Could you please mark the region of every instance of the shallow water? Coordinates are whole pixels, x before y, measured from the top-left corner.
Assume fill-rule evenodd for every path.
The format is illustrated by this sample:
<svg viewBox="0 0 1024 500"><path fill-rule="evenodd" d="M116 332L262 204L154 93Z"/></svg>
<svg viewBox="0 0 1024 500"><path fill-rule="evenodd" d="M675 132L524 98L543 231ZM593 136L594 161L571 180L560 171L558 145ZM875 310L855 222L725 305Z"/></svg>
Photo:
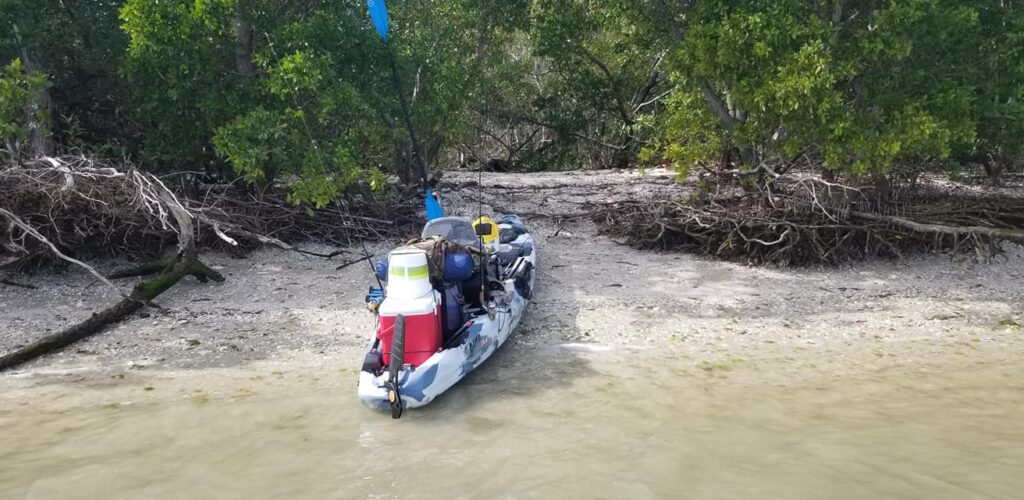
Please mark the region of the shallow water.
<svg viewBox="0 0 1024 500"><path fill-rule="evenodd" d="M426 409L409 412L399 421L357 405L353 374L305 369L235 377L217 386L205 375L143 381L121 380L117 388L50 388L36 401L0 408L0 498L514 498L581 497L604 498L929 498L1019 498L1024 487L1024 362L997 363L957 360L837 373L818 370L793 370L793 360L699 362L654 352L592 352L549 348L525 356L529 349L509 349Z"/></svg>

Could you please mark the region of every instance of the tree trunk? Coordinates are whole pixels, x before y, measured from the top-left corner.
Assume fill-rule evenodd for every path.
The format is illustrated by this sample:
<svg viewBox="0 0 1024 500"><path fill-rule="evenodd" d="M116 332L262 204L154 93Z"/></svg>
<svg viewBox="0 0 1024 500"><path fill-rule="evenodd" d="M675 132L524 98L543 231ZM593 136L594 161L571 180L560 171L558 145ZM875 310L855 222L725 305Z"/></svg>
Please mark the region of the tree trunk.
<svg viewBox="0 0 1024 500"><path fill-rule="evenodd" d="M987 154L989 155L984 155L983 162L983 166L986 173L992 186L997 187L1001 187L1001 177L1006 163L1000 155Z"/></svg>
<svg viewBox="0 0 1024 500"><path fill-rule="evenodd" d="M257 74L257 69L253 61L253 56L255 49L255 32L251 21L238 17L232 18L232 25L235 32L236 42L234 53L236 72L242 76L249 77Z"/></svg>
<svg viewBox="0 0 1024 500"><path fill-rule="evenodd" d="M394 161L396 172L401 182L406 183L411 183L415 177L414 155L411 150L411 145L409 141L405 140L401 140L396 143L394 153Z"/></svg>
<svg viewBox="0 0 1024 500"><path fill-rule="evenodd" d="M47 88L38 88L25 107L24 112L29 131L28 143L30 157L35 158L53 155L53 144L50 138L51 99ZM32 57L22 38L18 24L14 22L12 26L15 42L19 51L19 58L27 74L43 73L41 64L37 58Z"/></svg>

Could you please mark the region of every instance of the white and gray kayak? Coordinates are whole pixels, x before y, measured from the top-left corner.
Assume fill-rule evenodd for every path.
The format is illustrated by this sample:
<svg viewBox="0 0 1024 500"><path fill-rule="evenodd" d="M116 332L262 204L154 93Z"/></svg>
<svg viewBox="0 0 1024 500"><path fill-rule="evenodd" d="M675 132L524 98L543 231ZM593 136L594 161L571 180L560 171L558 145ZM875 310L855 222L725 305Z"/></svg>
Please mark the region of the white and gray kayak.
<svg viewBox="0 0 1024 500"><path fill-rule="evenodd" d="M367 299L378 316L377 326L359 377L358 394L361 403L371 407L391 411L396 419L404 409L425 406L482 364L510 337L522 318L533 293L537 255L531 236L517 216L503 216L495 222L483 219L483 229L466 219L448 217L428 222L423 235L426 241L443 240L457 245L439 245L448 249L449 254L439 259L435 253L405 246L390 253L384 272L378 262L378 276L386 275L387 283L383 290L373 289ZM470 247L475 242L483 251L472 254L472 269L456 248ZM442 262L443 273L438 271L435 262Z"/></svg>

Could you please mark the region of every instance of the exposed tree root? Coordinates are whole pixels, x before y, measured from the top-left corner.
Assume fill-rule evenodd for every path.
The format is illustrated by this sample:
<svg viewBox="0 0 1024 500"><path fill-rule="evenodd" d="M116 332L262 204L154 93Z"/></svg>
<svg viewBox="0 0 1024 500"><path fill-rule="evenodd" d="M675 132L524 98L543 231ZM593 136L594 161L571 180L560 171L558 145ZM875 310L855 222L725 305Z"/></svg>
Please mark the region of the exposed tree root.
<svg viewBox="0 0 1024 500"><path fill-rule="evenodd" d="M905 228L915 232L967 237L975 235L1024 243L1024 230L1017 229L974 226L957 226L942 224L916 222L902 217L889 216L860 212L850 212L850 216L855 218L884 223Z"/></svg>
<svg viewBox="0 0 1024 500"><path fill-rule="evenodd" d="M37 287L33 285L19 282L10 279L5 277L0 277L0 284L21 288L28 289L36 289Z"/></svg>
<svg viewBox="0 0 1024 500"><path fill-rule="evenodd" d="M626 244L639 248L675 249L753 264L793 265L836 264L873 258L896 258L918 252L972 253L983 258L999 253L1003 241L1024 243L1024 202L1009 200L954 199L939 194L904 197L899 204L878 203L858 189L806 179L790 187L785 195L776 193L762 198L742 197L686 202L668 199L620 203L612 209L595 212L592 217L604 233L625 239Z"/></svg>
<svg viewBox="0 0 1024 500"><path fill-rule="evenodd" d="M158 197L162 192L173 193L159 178L131 168L120 168L85 157L47 158L0 167L0 253L0 267L19 267L36 262L52 262L55 257L80 265L71 260L101 256L124 256L150 261L178 237L169 212ZM342 252L322 253L304 251L293 246L294 242L312 239L343 245L367 238L408 237L415 208L416 198L403 196L379 196L369 193L352 192L347 199L321 209L294 206L287 202L283 193L269 188L259 193L229 185L204 185L183 181L180 191L192 197L174 195L174 202L196 220L196 245L200 248L216 247L241 252L267 245L320 257L331 257Z"/></svg>
<svg viewBox="0 0 1024 500"><path fill-rule="evenodd" d="M68 256L55 246L51 241L41 234L34 228L26 223L18 216L0 207L0 217L8 221L8 233L14 235L16 231L20 231L20 241L31 240L42 245L49 249L55 257L80 267L84 269L97 278L115 290L119 290L117 287L92 267L77 259ZM24 251L22 247L17 246L13 237L10 243L6 247Z"/></svg>
<svg viewBox="0 0 1024 500"><path fill-rule="evenodd" d="M228 185L203 186L203 195L185 201L187 206L210 233L201 235L200 246L214 245L220 242L228 242L223 233L239 239L235 248L247 249L262 245L267 245L320 257L330 257L335 255L314 253L295 248L292 243L300 241L313 240L347 246L357 241L368 239L405 238L412 234L419 220L413 217L419 205L415 196L392 195L388 196L354 192L349 194L347 198L322 209L294 206L287 201L283 192L272 190L254 193Z"/></svg>
<svg viewBox="0 0 1024 500"><path fill-rule="evenodd" d="M367 255L362 257L342 264L336 267L336 270L340 270L348 267L357 263L369 260L373 257L369 255Z"/></svg>
<svg viewBox="0 0 1024 500"><path fill-rule="evenodd" d="M0 370L7 369L58 349L99 332L108 325L121 321L178 283L183 277L191 275L203 283L209 280L224 281L222 276L199 261L192 215L169 190L153 178L134 172L128 175L136 175L138 194L146 198L142 208L160 225L173 231L178 240L177 251L165 259L161 268L156 276L135 286L132 292L113 306L96 313L84 321L53 335L49 335L31 344L0 357ZM8 223L6 248L23 249L27 241L33 241L49 249L60 258L84 267L99 278L121 293L117 287L91 267L64 254L45 236L18 216L5 209L0 209L0 214ZM153 269L147 268L119 275L141 275ZM74 190L73 182L67 189Z"/></svg>

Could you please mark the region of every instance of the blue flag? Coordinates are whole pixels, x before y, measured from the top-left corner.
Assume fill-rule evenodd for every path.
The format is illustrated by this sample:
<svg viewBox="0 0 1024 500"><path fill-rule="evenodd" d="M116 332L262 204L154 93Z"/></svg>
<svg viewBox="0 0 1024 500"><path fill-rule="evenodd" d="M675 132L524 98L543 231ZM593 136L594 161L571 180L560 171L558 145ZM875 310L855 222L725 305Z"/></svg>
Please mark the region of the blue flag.
<svg viewBox="0 0 1024 500"><path fill-rule="evenodd" d="M435 219L445 217L442 207L434 196L432 191L429 187L425 189L425 198L426 218L428 222Z"/></svg>
<svg viewBox="0 0 1024 500"><path fill-rule="evenodd" d="M387 9L385 4L385 0L367 0L367 5L371 19L377 31L385 43L388 43L388 39L389 23Z"/></svg>

